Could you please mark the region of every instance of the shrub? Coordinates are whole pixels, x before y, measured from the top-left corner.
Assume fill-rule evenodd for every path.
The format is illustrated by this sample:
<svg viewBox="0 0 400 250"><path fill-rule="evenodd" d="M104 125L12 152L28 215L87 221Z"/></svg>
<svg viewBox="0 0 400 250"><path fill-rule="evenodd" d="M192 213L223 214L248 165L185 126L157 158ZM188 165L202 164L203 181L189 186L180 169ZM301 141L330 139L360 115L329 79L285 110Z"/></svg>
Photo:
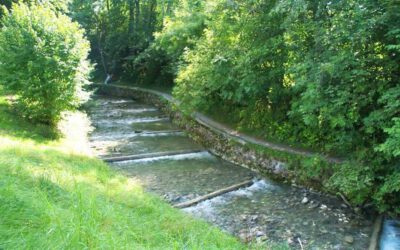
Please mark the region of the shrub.
<svg viewBox="0 0 400 250"><path fill-rule="evenodd" d="M6 14L2 20L2 27L0 33L0 83L18 97L17 102L22 115L34 121L54 125L59 121L63 111L70 110L76 107L81 103L83 95L82 86L87 83L87 79L90 68L87 58L89 48L89 44L85 39L82 31L77 23L72 22L70 18L60 13L54 12L50 6L46 5L28 6L24 4L14 4L11 13L6 10Z"/></svg>

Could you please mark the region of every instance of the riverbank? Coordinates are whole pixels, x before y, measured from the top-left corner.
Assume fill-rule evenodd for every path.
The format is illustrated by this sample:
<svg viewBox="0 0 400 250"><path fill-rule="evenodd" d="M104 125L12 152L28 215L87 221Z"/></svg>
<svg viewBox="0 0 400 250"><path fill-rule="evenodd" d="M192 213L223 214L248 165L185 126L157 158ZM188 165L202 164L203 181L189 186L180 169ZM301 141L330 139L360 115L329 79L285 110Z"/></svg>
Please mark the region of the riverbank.
<svg viewBox="0 0 400 250"><path fill-rule="evenodd" d="M0 248L11 249L76 249L80 248L101 249L160 249L170 248L181 249L246 249L246 247L233 238L201 221L192 218L175 209L155 196L145 192L139 184L113 171L101 161L91 156L85 143L88 126L86 115L79 113L70 114L61 127L64 134L60 134L44 126L35 126L17 117L7 98L3 94L0 98L0 212L2 219L0 226Z"/></svg>

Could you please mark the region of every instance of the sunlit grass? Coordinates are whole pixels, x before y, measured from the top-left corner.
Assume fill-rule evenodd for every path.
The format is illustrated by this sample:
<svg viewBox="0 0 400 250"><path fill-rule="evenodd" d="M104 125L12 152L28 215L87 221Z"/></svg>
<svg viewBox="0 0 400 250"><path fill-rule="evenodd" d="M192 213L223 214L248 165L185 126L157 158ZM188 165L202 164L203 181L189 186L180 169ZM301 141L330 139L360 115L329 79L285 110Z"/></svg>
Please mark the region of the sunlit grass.
<svg viewBox="0 0 400 250"><path fill-rule="evenodd" d="M88 127L80 113L71 119L62 129L69 132L65 138L60 137L57 133L44 126L35 126L19 118L8 104L6 98L0 96L0 245L0 249L161 249L242 249L246 247L232 237L227 235L203 222L192 218L173 208L156 197L144 192L138 184L114 172L102 162L87 155L83 135Z"/></svg>

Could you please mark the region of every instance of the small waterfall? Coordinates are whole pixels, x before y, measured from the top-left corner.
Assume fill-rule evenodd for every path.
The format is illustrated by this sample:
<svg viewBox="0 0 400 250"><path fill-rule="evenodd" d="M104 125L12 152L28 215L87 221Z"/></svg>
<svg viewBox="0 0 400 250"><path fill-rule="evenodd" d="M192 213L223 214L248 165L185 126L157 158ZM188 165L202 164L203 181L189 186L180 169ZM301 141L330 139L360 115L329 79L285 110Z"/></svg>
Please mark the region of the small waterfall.
<svg viewBox="0 0 400 250"><path fill-rule="evenodd" d="M171 131L159 132L155 131L157 132L140 132L142 133L135 132L131 133L123 132L118 133L118 132L102 134L91 136L91 140L94 141L98 140L109 141L117 140L130 139L136 137L153 137L174 136L184 136L185 134L184 132L180 131Z"/></svg>
<svg viewBox="0 0 400 250"><path fill-rule="evenodd" d="M168 118L164 117L145 117L143 118L133 118L113 119L114 120L106 119L100 119L95 122L95 124L101 124L102 126L106 126L125 125L130 125L134 123L150 123L155 122L168 121Z"/></svg>
<svg viewBox="0 0 400 250"><path fill-rule="evenodd" d="M107 76L104 82L104 84L109 84L112 79L113 75L111 74L107 74Z"/></svg>
<svg viewBox="0 0 400 250"><path fill-rule="evenodd" d="M148 163L161 160L178 160L197 159L212 158L213 156L207 151L202 151L204 152L190 153L174 155L171 155L156 157L139 159L135 160L131 160L119 162L115 162L114 165L120 166L129 165L133 163Z"/></svg>

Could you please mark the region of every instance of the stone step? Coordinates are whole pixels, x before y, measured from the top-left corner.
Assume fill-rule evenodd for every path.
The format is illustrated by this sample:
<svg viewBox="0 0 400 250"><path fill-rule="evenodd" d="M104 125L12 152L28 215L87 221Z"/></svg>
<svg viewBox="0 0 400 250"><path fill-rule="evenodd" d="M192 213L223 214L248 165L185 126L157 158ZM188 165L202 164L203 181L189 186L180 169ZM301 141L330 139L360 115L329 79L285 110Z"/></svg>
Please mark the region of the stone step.
<svg viewBox="0 0 400 250"><path fill-rule="evenodd" d="M122 156L114 157L108 157L102 158L102 160L109 163L116 162L126 161L144 159L149 158L153 158L166 156L181 155L186 154L203 152L205 150L181 150L177 151L161 152L151 153L139 154Z"/></svg>

